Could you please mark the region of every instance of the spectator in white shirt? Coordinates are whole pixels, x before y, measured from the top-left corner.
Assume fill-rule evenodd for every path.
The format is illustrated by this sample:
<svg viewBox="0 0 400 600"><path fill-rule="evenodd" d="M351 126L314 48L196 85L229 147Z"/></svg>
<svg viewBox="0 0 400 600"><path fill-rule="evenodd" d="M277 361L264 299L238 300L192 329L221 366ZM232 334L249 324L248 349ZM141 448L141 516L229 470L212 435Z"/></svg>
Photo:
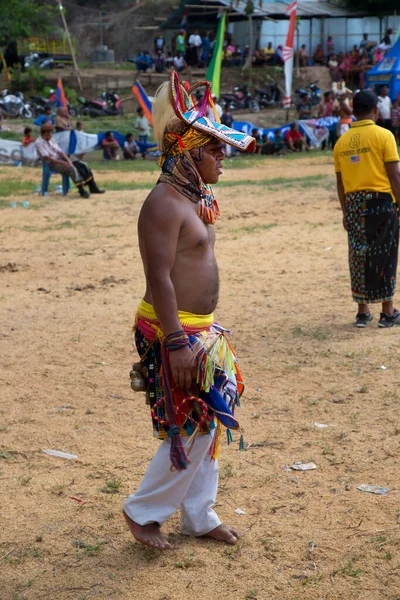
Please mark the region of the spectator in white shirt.
<svg viewBox="0 0 400 600"><path fill-rule="evenodd" d="M181 52L178 52L176 56L174 57L173 62L174 67L177 72L181 72L185 70L187 68L187 64Z"/></svg>
<svg viewBox="0 0 400 600"><path fill-rule="evenodd" d="M388 86L382 86L378 98L378 104L379 116L377 124L393 132L392 121L392 117L391 113L392 109L392 103L389 94Z"/></svg>
<svg viewBox="0 0 400 600"><path fill-rule="evenodd" d="M139 152L139 148L137 144L134 139L134 137L132 133L128 133L126 136L126 140L124 143L123 151L124 159L127 160L133 160L136 158L136 154Z"/></svg>
<svg viewBox="0 0 400 600"><path fill-rule="evenodd" d="M69 176L76 185L81 197L88 198L90 195L88 191L83 188L87 184L91 193L96 193L101 194L105 191L99 189L94 179L92 171L87 164L79 160L71 161L69 157L63 152L57 143L52 137L54 127L50 124L43 124L40 129L40 136L35 143L36 150L42 161L46 163L53 172L64 174Z"/></svg>
<svg viewBox="0 0 400 600"><path fill-rule="evenodd" d="M191 50L191 54L193 54L193 59L195 59L195 63L197 66L200 61L201 57L202 39L200 35L199 36L199 31L196 29L189 37L188 41L189 49Z"/></svg>

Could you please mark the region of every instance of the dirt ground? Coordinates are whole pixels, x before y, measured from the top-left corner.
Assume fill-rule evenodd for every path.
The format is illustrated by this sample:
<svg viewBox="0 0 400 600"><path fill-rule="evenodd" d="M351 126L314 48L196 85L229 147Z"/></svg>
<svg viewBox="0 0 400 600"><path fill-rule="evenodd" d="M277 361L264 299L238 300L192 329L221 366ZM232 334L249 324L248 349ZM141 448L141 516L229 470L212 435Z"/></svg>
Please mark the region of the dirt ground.
<svg viewBox="0 0 400 600"><path fill-rule="evenodd" d="M175 549L165 553L140 547L131 537L120 514L122 502L137 486L159 443L152 436L149 414L142 395L129 390L129 369L136 357L131 340L132 318L144 288L136 235L136 220L147 190L115 191L83 201L77 195L11 198L31 201L30 208L6 208L1 211L0 310L1 325L0 474L0 600L188 600L400 600L399 367L399 330L378 330L379 307L373 307L375 321L366 331L353 328L356 310L350 296L345 237L335 195L332 157L308 155L297 159L266 159L244 169L229 168L217 193L223 218L216 225L221 294L216 318L231 331L247 387L238 416L245 431L246 451L239 452L237 443L222 446L217 510L222 519L244 533L237 547L179 536L177 515L164 528ZM387 497L356 490L361 483L390 487ZM294 461L315 462L318 469L301 473L288 468ZM47 455L46 448L78 455L75 461ZM139 181L138 173L112 173L118 181ZM1 167L0 180L16 176L16 168ZM156 173L140 174L140 181L154 182ZM110 172L99 175L99 182L110 180Z"/></svg>

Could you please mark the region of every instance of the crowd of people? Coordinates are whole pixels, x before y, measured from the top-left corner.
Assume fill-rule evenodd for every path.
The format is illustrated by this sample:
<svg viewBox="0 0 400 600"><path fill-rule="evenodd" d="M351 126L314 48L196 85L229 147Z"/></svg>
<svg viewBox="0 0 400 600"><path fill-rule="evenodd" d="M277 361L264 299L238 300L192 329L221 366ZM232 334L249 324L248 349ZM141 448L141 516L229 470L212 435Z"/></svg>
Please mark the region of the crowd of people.
<svg viewBox="0 0 400 600"><path fill-rule="evenodd" d="M297 59L300 67L313 66L328 66L333 82L342 80L360 89L365 87L367 71L382 60L392 44L392 30L388 29L380 42L369 39L369 34L365 33L359 44L353 45L352 49L345 52L336 52L333 37L329 35L326 42L326 47L321 43L316 46L312 54L308 53L306 44L302 44L299 50ZM188 66L207 67L210 62L215 41L215 32L206 32L202 36L197 28L188 36L185 30L181 29L172 37L171 48L167 50L165 38L161 32L154 38L154 51L152 56L149 50L140 51L135 59L138 71L145 72L150 69L160 73L165 71L173 69L179 72L185 71ZM283 51L283 45L279 44L275 47L270 40L264 48L258 43L251 56L252 65L256 67L265 66L283 66L284 62ZM232 34L226 31L223 46L223 66L243 66L251 51L248 45L243 48L232 38Z"/></svg>

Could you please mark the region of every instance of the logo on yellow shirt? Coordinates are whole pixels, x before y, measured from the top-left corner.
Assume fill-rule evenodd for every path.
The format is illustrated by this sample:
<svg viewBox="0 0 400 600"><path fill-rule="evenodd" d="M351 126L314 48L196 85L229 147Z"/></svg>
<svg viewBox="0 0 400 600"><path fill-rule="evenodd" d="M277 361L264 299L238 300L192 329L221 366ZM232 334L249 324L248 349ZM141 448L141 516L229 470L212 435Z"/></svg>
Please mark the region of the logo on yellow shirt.
<svg viewBox="0 0 400 600"><path fill-rule="evenodd" d="M354 149L358 148L360 145L360 134L353 134L350 139L350 147Z"/></svg>

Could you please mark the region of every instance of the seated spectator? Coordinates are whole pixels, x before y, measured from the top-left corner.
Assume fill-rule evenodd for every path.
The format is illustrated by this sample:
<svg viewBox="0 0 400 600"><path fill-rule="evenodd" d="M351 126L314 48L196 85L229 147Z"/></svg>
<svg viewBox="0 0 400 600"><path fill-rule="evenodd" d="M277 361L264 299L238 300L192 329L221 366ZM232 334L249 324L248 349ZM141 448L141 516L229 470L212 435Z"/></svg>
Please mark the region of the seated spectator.
<svg viewBox="0 0 400 600"><path fill-rule="evenodd" d="M356 64L360 59L360 52L358 47L355 43L351 52L351 54L350 52L353 62L353 64Z"/></svg>
<svg viewBox="0 0 400 600"><path fill-rule="evenodd" d="M54 125L55 121L54 117L52 113L52 108L50 105L46 105L44 109L44 114L35 119L34 124L35 125L39 126L39 127L44 124L49 124Z"/></svg>
<svg viewBox="0 0 400 600"><path fill-rule="evenodd" d="M300 97L300 101L297 105L296 107L298 112L298 116L299 120L306 120L311 118L312 109L312 105L309 97L308 94L303 93Z"/></svg>
<svg viewBox="0 0 400 600"><path fill-rule="evenodd" d="M235 51L235 46L232 41L230 41L225 48L225 57L229 59L233 54Z"/></svg>
<svg viewBox="0 0 400 600"><path fill-rule="evenodd" d="M362 52L361 58L356 66L356 70L358 71L359 75L359 87L362 91L366 86L366 73L370 68L368 52L365 48Z"/></svg>
<svg viewBox="0 0 400 600"><path fill-rule="evenodd" d="M317 65L324 65L325 63L325 58L324 51L321 44L318 44L316 48L313 56L314 64Z"/></svg>
<svg viewBox="0 0 400 600"><path fill-rule="evenodd" d="M72 125L69 113L67 108L63 107L60 107L56 109L55 126L56 132L72 130Z"/></svg>
<svg viewBox="0 0 400 600"><path fill-rule="evenodd" d="M174 64L172 53L169 51L167 51L167 54L165 60L165 68L169 70L173 68Z"/></svg>
<svg viewBox="0 0 400 600"><path fill-rule="evenodd" d="M235 45L235 47L234 51L232 55L232 65L235 66L240 66L243 64L242 51L239 45Z"/></svg>
<svg viewBox="0 0 400 600"><path fill-rule="evenodd" d="M276 64L279 66L283 66L284 64L283 47L282 45L278 45L276 52Z"/></svg>
<svg viewBox="0 0 400 600"><path fill-rule="evenodd" d="M350 52L346 52L346 53L342 61L339 65L339 68L342 74L344 81L348 84L353 67L353 61Z"/></svg>
<svg viewBox="0 0 400 600"><path fill-rule="evenodd" d="M339 67L339 63L335 54L333 54L329 56L328 65L328 69L329 67L331 77L333 82L338 81L341 77L341 73Z"/></svg>
<svg viewBox="0 0 400 600"><path fill-rule="evenodd" d="M123 155L125 160L132 160L136 159L136 155L139 151L139 148L137 144L134 139L133 133L129 133L126 135L126 139L124 143L123 151Z"/></svg>
<svg viewBox="0 0 400 600"><path fill-rule="evenodd" d="M372 61L374 65L377 64L382 61L384 57L384 53L383 49L379 46L375 48L375 49L373 52L373 57Z"/></svg>
<svg viewBox="0 0 400 600"><path fill-rule="evenodd" d="M255 67L256 66L260 66L265 65L266 61L266 58L263 50L257 49L253 52L253 57L252 61Z"/></svg>
<svg viewBox="0 0 400 600"><path fill-rule="evenodd" d="M303 152L303 145L308 152L310 150L306 137L301 134L298 127L298 123L294 123L290 126L290 130L286 133L284 138L286 145L288 149L294 152Z"/></svg>
<svg viewBox="0 0 400 600"><path fill-rule="evenodd" d="M261 138L259 132L260 131L256 128L253 128L252 131L251 135L256 141L256 148L255 153L259 154L260 152L260 146Z"/></svg>
<svg viewBox="0 0 400 600"><path fill-rule="evenodd" d="M187 68L187 64L181 52L179 50L173 60L173 65L175 69L177 72L181 72L185 70Z"/></svg>
<svg viewBox="0 0 400 600"><path fill-rule="evenodd" d="M117 160L118 152L119 145L116 139L115 139L112 131L107 131L104 138L101 143L101 146L103 150L103 155L106 160Z"/></svg>
<svg viewBox="0 0 400 600"><path fill-rule="evenodd" d="M155 70L157 73L161 73L164 71L165 67L165 58L163 53L161 50L157 50L157 52L154 61Z"/></svg>
<svg viewBox="0 0 400 600"><path fill-rule="evenodd" d="M33 137L32 136L32 129L29 127L25 127L24 132L24 137L22 143L24 147L25 147L29 145L35 141Z"/></svg>
<svg viewBox="0 0 400 600"><path fill-rule="evenodd" d="M282 155L286 153L286 146L285 141L282 137L282 134L280 129L279 129L275 132L275 136L273 142L273 153L277 154Z"/></svg>
<svg viewBox="0 0 400 600"><path fill-rule="evenodd" d="M136 65L139 73L140 72L146 72L152 64L152 60L150 56L148 51L139 51L139 53L136 59Z"/></svg>
<svg viewBox="0 0 400 600"><path fill-rule="evenodd" d="M42 161L46 162L52 171L69 176L76 185L82 198L87 198L91 195L84 189L84 185L88 185L90 193L104 194L104 190L100 190L95 181L91 170L86 163L78 160L72 161L61 149L52 137L53 127L51 124L43 124L40 129L40 137L36 140L35 145L38 154Z"/></svg>
<svg viewBox="0 0 400 600"><path fill-rule="evenodd" d="M269 64L275 64L275 50L272 45L272 42L268 42L268 44L266 48L264 48L265 61Z"/></svg>
<svg viewBox="0 0 400 600"><path fill-rule="evenodd" d="M302 67L306 67L308 64L308 59L306 47L306 44L303 44L300 49L299 52L299 66Z"/></svg>
<svg viewBox="0 0 400 600"><path fill-rule="evenodd" d="M261 140L258 146L258 153L262 155L269 155L273 154L273 146L272 142L268 137L266 133L262 134Z"/></svg>

